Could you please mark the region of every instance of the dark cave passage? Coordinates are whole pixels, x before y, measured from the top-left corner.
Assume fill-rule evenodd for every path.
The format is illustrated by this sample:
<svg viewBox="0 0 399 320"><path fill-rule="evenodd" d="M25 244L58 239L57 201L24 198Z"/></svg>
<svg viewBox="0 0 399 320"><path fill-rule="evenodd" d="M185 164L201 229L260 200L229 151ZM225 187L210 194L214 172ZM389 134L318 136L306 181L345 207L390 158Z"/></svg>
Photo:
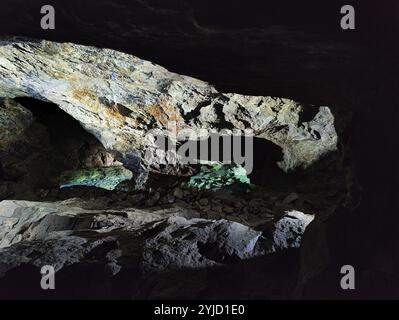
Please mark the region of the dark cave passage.
<svg viewBox="0 0 399 320"><path fill-rule="evenodd" d="M13 99L32 112L36 122L42 125L46 128L51 143L56 146L58 145L61 148L65 147L66 142L70 140L76 140L81 139L84 143L88 140L93 140L93 137L83 129L79 122L67 113L62 110L55 104L48 102L46 102L32 98L22 97Z"/></svg>
<svg viewBox="0 0 399 320"><path fill-rule="evenodd" d="M62 169L69 170L79 168L86 168L107 167L115 164L115 159L92 134L86 131L77 120L54 104L31 98L16 98L15 100L20 103L26 108L31 111L37 123L43 126L47 132L50 144L56 155L60 158Z"/></svg>
<svg viewBox="0 0 399 320"><path fill-rule="evenodd" d="M25 131L23 139L12 144L7 150L3 150L0 154L1 171L2 179L7 187L0 196L7 197L30 199L35 199L37 194L48 193L48 189L57 190L59 186L59 179L62 173L69 170L85 169L114 166L115 161L111 154L107 152L98 140L84 129L75 119L54 104L31 98L18 98L14 100L32 113L34 121Z"/></svg>

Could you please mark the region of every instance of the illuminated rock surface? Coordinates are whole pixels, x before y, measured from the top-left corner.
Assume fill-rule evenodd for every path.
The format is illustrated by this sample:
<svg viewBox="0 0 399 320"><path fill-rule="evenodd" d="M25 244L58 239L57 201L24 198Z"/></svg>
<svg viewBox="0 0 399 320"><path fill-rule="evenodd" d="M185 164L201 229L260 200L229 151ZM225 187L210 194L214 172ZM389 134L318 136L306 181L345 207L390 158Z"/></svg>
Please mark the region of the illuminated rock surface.
<svg viewBox="0 0 399 320"><path fill-rule="evenodd" d="M45 202L17 201L7 200L0 202L0 275L22 264L31 264L38 267L44 264L54 265L57 271L68 265L83 263L90 258L92 251L106 243L113 243L104 249L101 259L105 259L111 250L119 250L120 266L124 268L130 268L132 264L137 264L143 272L148 272L186 268L200 268L227 264L273 252L274 248L285 249L299 246L300 238L311 218L307 215L297 212L302 217L301 227L294 230L285 230L280 226L286 223L287 215L277 222L278 237L270 238L264 236L262 231L257 231L240 223L223 219L217 220L201 219L198 212L177 205L170 208L138 209L130 208L118 209L89 209L88 204L76 198L60 202L49 203ZM134 246L139 248L133 256L131 250Z"/></svg>
<svg viewBox="0 0 399 320"><path fill-rule="evenodd" d="M0 41L0 97L30 97L54 103L81 123L84 128L95 136L107 150L114 152L118 159L133 172L142 172L147 164L142 161L144 151L154 147L154 142L145 137L149 129L159 129L168 130L167 124L172 121L176 124L177 133L186 128L192 129L200 136L208 135L209 131L200 129L251 129L257 137L269 140L282 148L284 159L279 165L285 171L301 166L306 167L316 161L320 156L336 149L337 137L334 126L334 118L328 106L313 107L316 111L314 118L303 122L299 121L305 106L290 99L258 96L248 96L231 93L221 93L208 83L189 77L170 72L162 67L134 56L108 49L102 49L67 43L58 43L47 41L33 41L13 38ZM157 163L151 165L160 170Z"/></svg>

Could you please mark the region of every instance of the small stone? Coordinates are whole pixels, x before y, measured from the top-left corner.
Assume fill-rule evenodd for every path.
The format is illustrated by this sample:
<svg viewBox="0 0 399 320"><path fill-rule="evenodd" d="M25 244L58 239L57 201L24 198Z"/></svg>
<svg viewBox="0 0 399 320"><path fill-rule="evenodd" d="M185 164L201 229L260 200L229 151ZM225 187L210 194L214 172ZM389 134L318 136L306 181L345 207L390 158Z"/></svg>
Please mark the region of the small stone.
<svg viewBox="0 0 399 320"><path fill-rule="evenodd" d="M156 202L160 199L160 195L161 196L159 192L155 192L153 196L152 195L152 199Z"/></svg>
<svg viewBox="0 0 399 320"><path fill-rule="evenodd" d="M282 203L285 204L289 204L298 199L298 194L296 193L291 193L283 199Z"/></svg>
<svg viewBox="0 0 399 320"><path fill-rule="evenodd" d="M248 210L249 213L254 214L258 214L260 210L259 207L255 206L250 206Z"/></svg>
<svg viewBox="0 0 399 320"><path fill-rule="evenodd" d="M227 206L223 208L223 211L228 214L232 214L234 212L234 208L230 207L231 206Z"/></svg>
<svg viewBox="0 0 399 320"><path fill-rule="evenodd" d="M254 207L259 207L263 205L264 205L264 201L262 199L254 198L255 199L251 199L249 202L249 206Z"/></svg>
<svg viewBox="0 0 399 320"><path fill-rule="evenodd" d="M161 188L163 187L157 189L157 190L161 195L166 193L166 192L165 188Z"/></svg>
<svg viewBox="0 0 399 320"><path fill-rule="evenodd" d="M223 212L223 207L220 205L213 205L212 208L214 211L219 213Z"/></svg>
<svg viewBox="0 0 399 320"><path fill-rule="evenodd" d="M139 204L145 199L145 195L141 193L137 193L139 194L135 194L130 197L130 199L133 203L138 204Z"/></svg>
<svg viewBox="0 0 399 320"><path fill-rule="evenodd" d="M171 194L168 194L167 197L167 202L171 204L175 202L175 196Z"/></svg>
<svg viewBox="0 0 399 320"><path fill-rule="evenodd" d="M235 201L233 204L233 205L235 208L239 208L243 207L243 203L242 205L241 201Z"/></svg>
<svg viewBox="0 0 399 320"><path fill-rule="evenodd" d="M209 211L207 214L208 219L215 220L219 220L221 218L219 213L213 211Z"/></svg>
<svg viewBox="0 0 399 320"><path fill-rule="evenodd" d="M209 202L207 198L203 198L199 200L199 205L202 206L207 206Z"/></svg>
<svg viewBox="0 0 399 320"><path fill-rule="evenodd" d="M242 214L248 214L249 212L249 208L246 206L244 206L241 210Z"/></svg>
<svg viewBox="0 0 399 320"><path fill-rule="evenodd" d="M186 182L182 182L181 184L180 182L180 187L183 189L187 189L188 187ZM177 183L176 182L173 186L173 187L176 186Z"/></svg>
<svg viewBox="0 0 399 320"><path fill-rule="evenodd" d="M182 189L178 188L175 188L173 194L176 198L181 199L182 199L184 195Z"/></svg>

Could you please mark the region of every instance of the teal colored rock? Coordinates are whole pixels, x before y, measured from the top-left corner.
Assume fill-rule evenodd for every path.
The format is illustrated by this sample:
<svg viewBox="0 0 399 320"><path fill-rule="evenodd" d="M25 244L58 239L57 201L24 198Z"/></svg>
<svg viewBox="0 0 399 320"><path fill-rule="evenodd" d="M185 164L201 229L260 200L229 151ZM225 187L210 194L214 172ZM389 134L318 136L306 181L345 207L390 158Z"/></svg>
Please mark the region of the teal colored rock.
<svg viewBox="0 0 399 320"><path fill-rule="evenodd" d="M200 189L208 189L217 190L225 186L231 185L235 183L250 184L250 180L247 176L245 169L239 165L235 164L224 164L216 162L203 161L199 173L191 177L188 184L192 187Z"/></svg>
<svg viewBox="0 0 399 320"><path fill-rule="evenodd" d="M60 188L76 186L92 186L109 190L113 190L119 183L126 180L129 180L133 177L132 172L122 166L115 166L111 167L107 167L88 169L83 169L67 171L63 173L60 179Z"/></svg>

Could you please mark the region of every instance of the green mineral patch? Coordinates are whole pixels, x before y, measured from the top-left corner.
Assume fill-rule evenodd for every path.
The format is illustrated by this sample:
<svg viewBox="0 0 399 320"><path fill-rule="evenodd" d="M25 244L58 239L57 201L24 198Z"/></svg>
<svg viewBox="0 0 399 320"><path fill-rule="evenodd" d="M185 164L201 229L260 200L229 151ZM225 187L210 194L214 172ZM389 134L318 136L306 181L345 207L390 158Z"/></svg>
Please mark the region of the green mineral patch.
<svg viewBox="0 0 399 320"><path fill-rule="evenodd" d="M122 166L113 166L111 167L106 167L87 169L79 169L75 170L67 171L62 174L60 178L60 188L76 186L92 186L109 190L113 190L119 183L126 180L130 180L132 177L132 172Z"/></svg>
<svg viewBox="0 0 399 320"><path fill-rule="evenodd" d="M217 162L206 161L202 161L201 164L200 171L195 175L190 178L188 185L195 188L200 189L208 189L217 190L235 183L250 184L250 180L247 176L246 171L243 167L237 164L224 164Z"/></svg>

